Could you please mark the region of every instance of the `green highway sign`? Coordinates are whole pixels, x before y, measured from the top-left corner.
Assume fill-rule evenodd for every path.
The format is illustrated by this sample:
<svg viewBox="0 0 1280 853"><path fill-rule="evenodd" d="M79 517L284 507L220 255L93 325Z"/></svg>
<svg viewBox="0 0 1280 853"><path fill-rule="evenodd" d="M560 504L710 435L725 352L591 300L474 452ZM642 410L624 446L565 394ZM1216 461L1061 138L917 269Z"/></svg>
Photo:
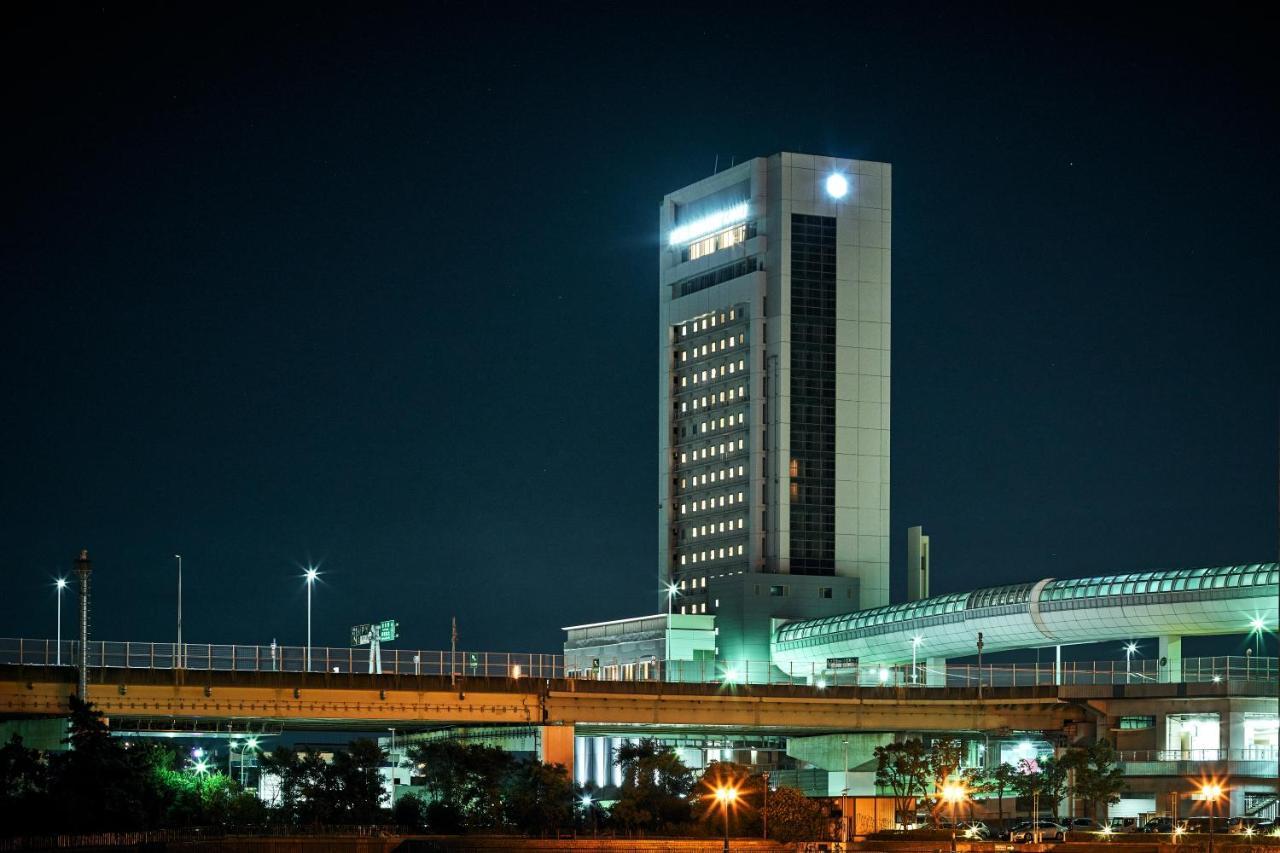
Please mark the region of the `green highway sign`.
<svg viewBox="0 0 1280 853"><path fill-rule="evenodd" d="M376 626L378 639L380 643L384 643L391 642L399 638L398 627L398 621L394 620L386 620L381 622Z"/></svg>
<svg viewBox="0 0 1280 853"><path fill-rule="evenodd" d="M372 625L368 624L352 626L351 631L351 646L360 646L370 643L374 634Z"/></svg>
<svg viewBox="0 0 1280 853"><path fill-rule="evenodd" d="M376 639L379 644L395 641L399 638L398 621L394 620L385 620L379 623L356 625L351 628L351 642L352 646L368 645Z"/></svg>

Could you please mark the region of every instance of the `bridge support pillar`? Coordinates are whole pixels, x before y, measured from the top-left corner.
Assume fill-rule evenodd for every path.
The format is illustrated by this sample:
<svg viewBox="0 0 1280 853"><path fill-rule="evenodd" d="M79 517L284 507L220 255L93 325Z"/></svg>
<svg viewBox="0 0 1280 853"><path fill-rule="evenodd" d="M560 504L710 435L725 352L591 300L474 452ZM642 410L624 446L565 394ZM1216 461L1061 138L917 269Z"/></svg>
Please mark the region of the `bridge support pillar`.
<svg viewBox="0 0 1280 853"><path fill-rule="evenodd" d="M1177 683L1182 681L1182 636L1160 636L1158 640L1159 680L1168 683Z"/></svg>
<svg viewBox="0 0 1280 853"><path fill-rule="evenodd" d="M925 682L926 686L935 687L941 687L946 686L946 673L947 659L940 657L929 657L926 662L926 673Z"/></svg>
<svg viewBox="0 0 1280 853"><path fill-rule="evenodd" d="M575 727L571 724L563 725L539 726L538 739L539 758L543 763L563 765L572 775L575 767Z"/></svg>

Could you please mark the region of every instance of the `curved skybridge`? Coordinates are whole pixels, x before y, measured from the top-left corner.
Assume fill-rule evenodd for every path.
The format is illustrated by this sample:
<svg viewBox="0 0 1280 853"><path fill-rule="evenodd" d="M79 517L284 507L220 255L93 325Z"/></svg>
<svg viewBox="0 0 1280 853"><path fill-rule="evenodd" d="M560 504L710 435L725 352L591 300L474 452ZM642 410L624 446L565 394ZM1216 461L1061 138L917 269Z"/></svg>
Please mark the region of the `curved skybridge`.
<svg viewBox="0 0 1280 853"><path fill-rule="evenodd" d="M1036 582L980 589L828 617L790 622L777 627L772 638L772 663L784 671L811 671L822 677L857 671L856 681L874 681L878 673L909 664L909 678L931 683L930 672L946 673L946 659L977 655L980 634L983 653L1158 637L1158 655L1124 662L1143 680L1183 681L1181 646L1182 636L1242 635L1276 628L1280 586L1280 563L1258 564L1148 572L1064 580L1046 579Z"/></svg>

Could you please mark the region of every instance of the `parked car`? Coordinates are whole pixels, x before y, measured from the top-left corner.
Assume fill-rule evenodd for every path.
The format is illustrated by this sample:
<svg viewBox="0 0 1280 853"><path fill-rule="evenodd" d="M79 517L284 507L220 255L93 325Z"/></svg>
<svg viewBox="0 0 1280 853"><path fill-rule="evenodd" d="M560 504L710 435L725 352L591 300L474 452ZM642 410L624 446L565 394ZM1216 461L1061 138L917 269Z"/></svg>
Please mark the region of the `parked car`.
<svg viewBox="0 0 1280 853"><path fill-rule="evenodd" d="M1256 816L1237 816L1228 818L1224 823L1224 831L1228 833L1245 833L1251 830L1251 834L1256 834L1258 830L1258 826L1263 822L1263 818Z"/></svg>
<svg viewBox="0 0 1280 853"><path fill-rule="evenodd" d="M1140 828L1136 818L1112 818L1109 825L1113 832L1117 832L1121 833L1128 832L1139 832Z"/></svg>
<svg viewBox="0 0 1280 853"><path fill-rule="evenodd" d="M1026 827L1015 829L1011 834L1010 840L1015 843L1024 843L1032 841L1036 833L1040 834L1041 840L1064 841L1066 836L1067 829L1064 825L1047 820L1039 820L1033 825L1029 823Z"/></svg>
<svg viewBox="0 0 1280 853"><path fill-rule="evenodd" d="M1080 817L1071 819L1068 826L1069 831L1076 832L1098 832L1104 829L1103 825L1099 821L1089 818L1085 818Z"/></svg>
<svg viewBox="0 0 1280 853"><path fill-rule="evenodd" d="M1174 829L1174 822L1172 818L1163 816L1149 819L1141 828L1141 832L1146 833L1172 833Z"/></svg>

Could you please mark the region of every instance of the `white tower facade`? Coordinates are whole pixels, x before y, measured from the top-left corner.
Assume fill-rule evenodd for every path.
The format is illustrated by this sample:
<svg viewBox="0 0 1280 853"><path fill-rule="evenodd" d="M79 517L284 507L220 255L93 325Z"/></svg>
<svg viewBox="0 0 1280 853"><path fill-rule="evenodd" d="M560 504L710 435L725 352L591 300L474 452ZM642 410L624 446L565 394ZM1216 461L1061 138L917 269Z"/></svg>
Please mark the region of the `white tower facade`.
<svg viewBox="0 0 1280 853"><path fill-rule="evenodd" d="M677 586L678 610L717 613L715 588L736 577L790 574L798 583L793 588L817 605L785 608L800 613L842 612L889 603L891 255L891 170L889 164L782 152L748 161L665 196L660 213L659 280L660 292L659 581ZM764 579L773 596L790 595L792 587Z"/></svg>

